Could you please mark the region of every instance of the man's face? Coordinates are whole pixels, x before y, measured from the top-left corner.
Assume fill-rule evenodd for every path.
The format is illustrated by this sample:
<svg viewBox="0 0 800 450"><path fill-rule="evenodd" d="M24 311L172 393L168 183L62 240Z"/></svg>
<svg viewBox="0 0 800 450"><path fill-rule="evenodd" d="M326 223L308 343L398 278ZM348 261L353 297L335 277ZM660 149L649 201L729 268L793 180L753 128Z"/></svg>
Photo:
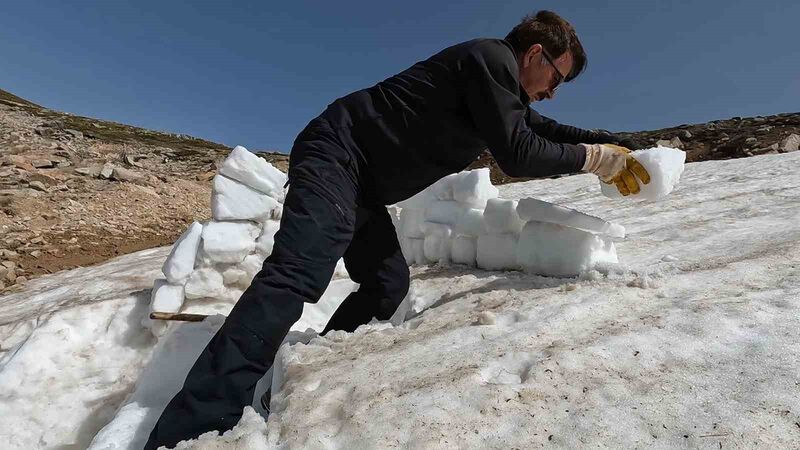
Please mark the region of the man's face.
<svg viewBox="0 0 800 450"><path fill-rule="evenodd" d="M563 82L561 75L569 74L572 68L573 60L571 52L567 51L557 58L552 59L553 65L549 62L543 48L540 44L535 44L523 55L519 63L519 78L522 85L532 102L552 98L555 94L554 90L558 87L559 81Z"/></svg>

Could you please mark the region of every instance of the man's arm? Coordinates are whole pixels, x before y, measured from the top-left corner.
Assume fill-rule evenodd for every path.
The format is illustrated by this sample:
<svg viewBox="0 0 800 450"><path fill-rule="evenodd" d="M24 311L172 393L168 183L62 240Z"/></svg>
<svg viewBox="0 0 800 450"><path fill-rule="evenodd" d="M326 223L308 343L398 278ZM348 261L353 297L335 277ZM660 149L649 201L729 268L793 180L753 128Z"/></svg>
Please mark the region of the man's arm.
<svg viewBox="0 0 800 450"><path fill-rule="evenodd" d="M587 130L567 125L561 124L550 118L540 114L530 108L530 113L527 117L528 124L536 133L548 139L558 142L592 144L613 144L622 146L632 150L643 147L644 144L635 139L625 137L602 130Z"/></svg>
<svg viewBox="0 0 800 450"><path fill-rule="evenodd" d="M534 110L528 108L527 121L531 129L539 135L553 141L558 142L574 144L584 143L589 144L617 143L618 138L610 133L605 133L582 129L577 127L561 124L550 118L540 114Z"/></svg>
<svg viewBox="0 0 800 450"><path fill-rule="evenodd" d="M585 165L586 148L570 143L556 143L546 139L534 132L528 124L526 116L530 108L521 101L517 65L512 51L500 41L485 41L474 48L472 53L463 61L462 69L467 107L481 136L500 167L507 175L515 177L535 177L578 172Z"/></svg>

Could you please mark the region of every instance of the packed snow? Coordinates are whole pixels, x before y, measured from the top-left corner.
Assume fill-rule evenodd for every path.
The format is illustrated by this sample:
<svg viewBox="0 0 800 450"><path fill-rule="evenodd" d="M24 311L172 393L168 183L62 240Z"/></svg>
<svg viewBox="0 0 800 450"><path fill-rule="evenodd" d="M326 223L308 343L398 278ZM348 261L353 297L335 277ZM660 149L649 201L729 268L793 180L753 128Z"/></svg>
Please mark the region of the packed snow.
<svg viewBox="0 0 800 450"><path fill-rule="evenodd" d="M799 153L689 164L674 191L660 202L604 198L592 174L500 186L496 195L475 184L456 200L455 181L399 206L398 231L413 260L411 292L390 322L363 326L354 333L333 332L324 337L315 336L339 302L357 286L339 273L318 305L309 305L279 354L271 382L274 392L268 422L248 407L238 427L222 436L211 433L181 445L185 448L529 448L540 445L634 447L794 447L800 440L800 339L800 196ZM174 310L178 293L160 290L191 278L183 264L174 265L174 283L166 277L165 258L182 252L164 247L124 256L95 267L67 271L30 281L28 291L0 299L0 436L6 448L140 448L155 420L222 319L216 315L201 323L172 323L155 336L140 325L158 300ZM559 240L592 249L571 251L570 255L601 255L597 260L568 261L563 265L584 267L573 276L559 277L505 269L529 261L548 244L557 249ZM525 198L533 198L625 227L625 240L583 224L529 220L522 212ZM194 250L192 273L204 267L219 275L229 296L251 275L265 252L253 248L243 261L223 270L186 236ZM442 223L426 221L426 206L433 201L454 201L464 208L458 217L437 217ZM181 311L224 311L233 301L229 298L181 300ZM496 229L490 230L472 210L486 210L493 198ZM491 261L504 271L481 270L480 258L506 256L508 261ZM451 240L430 246L434 264L425 256L427 236L448 236ZM528 226L542 243L526 242ZM515 225L509 200L523 226ZM619 262L609 261L612 244ZM468 261L462 266L443 259Z"/></svg>
<svg viewBox="0 0 800 450"><path fill-rule="evenodd" d="M633 198L639 198L649 200L659 200L665 198L677 185L683 172L686 155L682 150L667 147L659 146L654 148L638 150L630 153L648 172L652 180L647 184L640 183L640 192L635 194L628 194ZM614 185L600 182L602 194L610 198L621 198L622 196Z"/></svg>

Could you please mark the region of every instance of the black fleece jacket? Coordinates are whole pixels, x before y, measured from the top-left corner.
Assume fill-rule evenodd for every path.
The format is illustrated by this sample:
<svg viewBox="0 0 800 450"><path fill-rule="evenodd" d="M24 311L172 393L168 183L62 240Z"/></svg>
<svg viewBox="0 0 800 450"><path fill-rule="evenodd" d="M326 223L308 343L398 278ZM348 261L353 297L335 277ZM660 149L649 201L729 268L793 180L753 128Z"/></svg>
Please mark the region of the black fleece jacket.
<svg viewBox="0 0 800 450"><path fill-rule="evenodd" d="M387 205L408 198L444 176L463 170L487 147L505 174L514 177L533 177L578 172L585 162L585 150L574 144L611 142L609 135L560 124L529 109L530 99L520 84L515 54L509 42L497 39L476 39L453 46L369 88L352 93L333 102L320 116L335 129L341 143L350 151L375 200Z"/></svg>

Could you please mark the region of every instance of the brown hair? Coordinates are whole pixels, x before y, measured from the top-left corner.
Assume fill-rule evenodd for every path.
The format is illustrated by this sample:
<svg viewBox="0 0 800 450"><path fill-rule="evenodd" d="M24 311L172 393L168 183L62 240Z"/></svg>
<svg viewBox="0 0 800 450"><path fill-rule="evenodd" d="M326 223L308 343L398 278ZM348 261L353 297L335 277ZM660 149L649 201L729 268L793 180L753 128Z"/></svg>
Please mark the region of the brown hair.
<svg viewBox="0 0 800 450"><path fill-rule="evenodd" d="M538 43L554 58L557 58L569 50L573 58L573 66L565 81L570 81L576 77L585 70L587 63L587 57L572 25L554 12L544 10L538 12L534 15L527 15L504 39L511 44L518 55L523 54L529 50L531 46Z"/></svg>

